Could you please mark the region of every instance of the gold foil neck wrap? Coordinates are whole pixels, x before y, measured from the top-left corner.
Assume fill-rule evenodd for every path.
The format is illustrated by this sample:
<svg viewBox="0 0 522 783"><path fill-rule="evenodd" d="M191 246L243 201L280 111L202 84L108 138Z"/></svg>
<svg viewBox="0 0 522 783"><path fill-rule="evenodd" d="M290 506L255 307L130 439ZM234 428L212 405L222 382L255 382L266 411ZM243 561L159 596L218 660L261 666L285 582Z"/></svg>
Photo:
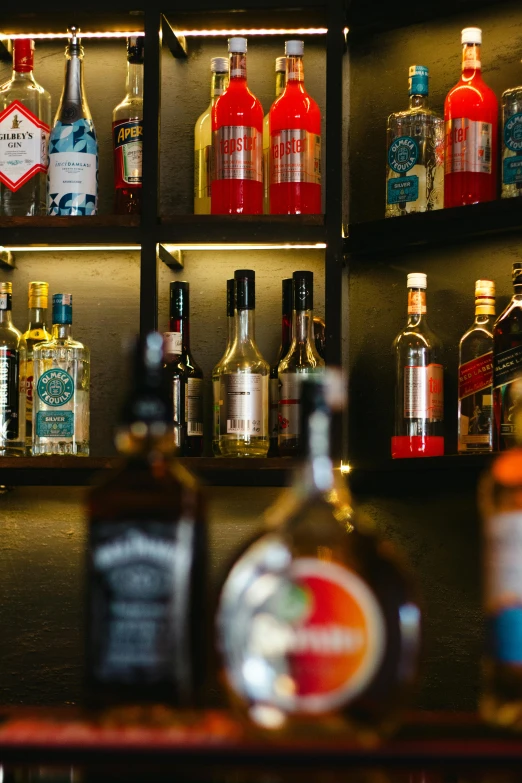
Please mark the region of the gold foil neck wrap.
<svg viewBox="0 0 522 783"><path fill-rule="evenodd" d="M48 306L48 294L49 286L47 282L35 281L37 282L29 282L29 288L28 303L29 309L40 308L45 310Z"/></svg>
<svg viewBox="0 0 522 783"><path fill-rule="evenodd" d="M12 282L0 282L0 294L12 294Z"/></svg>
<svg viewBox="0 0 522 783"><path fill-rule="evenodd" d="M426 290L409 290L408 292L408 314L412 315L423 314L427 313L426 300Z"/></svg>
<svg viewBox="0 0 522 783"><path fill-rule="evenodd" d="M477 280L475 286L475 311L476 315L495 315L495 285L494 281L488 280Z"/></svg>

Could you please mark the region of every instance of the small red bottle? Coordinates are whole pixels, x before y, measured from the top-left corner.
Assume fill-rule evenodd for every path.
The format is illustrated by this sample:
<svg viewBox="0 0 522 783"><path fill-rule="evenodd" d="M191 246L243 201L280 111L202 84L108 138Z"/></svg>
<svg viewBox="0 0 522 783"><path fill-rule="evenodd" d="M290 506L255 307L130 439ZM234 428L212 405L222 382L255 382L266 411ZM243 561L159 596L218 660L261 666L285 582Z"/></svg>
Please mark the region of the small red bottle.
<svg viewBox="0 0 522 783"><path fill-rule="evenodd" d="M482 31L478 28L464 28L461 37L463 48L462 75L459 82L451 89L446 98L444 111L445 127L445 154L444 207L451 207L494 200L497 196L497 140L498 102L494 92L482 81L480 54Z"/></svg>
<svg viewBox="0 0 522 783"><path fill-rule="evenodd" d="M213 173L211 193L211 214L263 214L263 156L262 145L263 111L260 101L248 90L246 75L246 62L247 40L241 37L232 37L228 42L230 65L230 79L228 87L215 103L212 112L213 152Z"/></svg>
<svg viewBox="0 0 522 783"><path fill-rule="evenodd" d="M317 104L305 91L303 61L304 45L303 41L292 40L285 43L286 65L286 86L284 91L271 107L269 118L271 143L270 152L270 214L321 214L321 113Z"/></svg>

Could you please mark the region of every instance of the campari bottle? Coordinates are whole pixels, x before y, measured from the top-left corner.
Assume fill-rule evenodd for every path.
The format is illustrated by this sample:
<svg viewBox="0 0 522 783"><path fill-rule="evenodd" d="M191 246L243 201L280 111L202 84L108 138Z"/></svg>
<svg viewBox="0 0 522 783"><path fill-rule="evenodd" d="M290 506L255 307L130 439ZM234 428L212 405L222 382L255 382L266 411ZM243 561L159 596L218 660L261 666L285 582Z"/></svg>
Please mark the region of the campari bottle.
<svg viewBox="0 0 522 783"><path fill-rule="evenodd" d="M465 28L462 32L463 55L461 80L450 90L446 98L444 110L445 128L445 152L444 207L452 207L494 200L497 194L497 140L498 102L494 93L482 79L480 50L483 32L478 28Z"/></svg>
<svg viewBox="0 0 522 783"><path fill-rule="evenodd" d="M263 214L263 152L262 148L263 110L260 102L250 91L247 86L246 63L247 39L240 37L233 37L228 40L230 84L212 107L213 175L211 193L211 214Z"/></svg>
<svg viewBox="0 0 522 783"><path fill-rule="evenodd" d="M317 214L321 212L321 114L317 104L306 91L304 84L304 71L303 64L304 42L292 40L285 43L286 63L286 87L281 96L275 101L270 110L270 214Z"/></svg>

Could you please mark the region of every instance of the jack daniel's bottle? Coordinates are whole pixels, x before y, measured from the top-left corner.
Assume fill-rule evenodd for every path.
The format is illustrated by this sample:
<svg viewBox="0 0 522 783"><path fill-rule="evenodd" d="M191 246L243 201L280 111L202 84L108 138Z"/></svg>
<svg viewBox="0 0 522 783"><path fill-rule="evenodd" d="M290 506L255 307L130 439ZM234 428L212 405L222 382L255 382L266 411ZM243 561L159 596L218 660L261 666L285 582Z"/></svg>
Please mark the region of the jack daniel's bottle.
<svg viewBox="0 0 522 783"><path fill-rule="evenodd" d="M515 443L514 410L516 403L515 387L514 382L522 372L522 262L514 262L512 274L514 293L510 303L496 321L494 327L494 341L493 394L494 416L494 450L505 450Z"/></svg>

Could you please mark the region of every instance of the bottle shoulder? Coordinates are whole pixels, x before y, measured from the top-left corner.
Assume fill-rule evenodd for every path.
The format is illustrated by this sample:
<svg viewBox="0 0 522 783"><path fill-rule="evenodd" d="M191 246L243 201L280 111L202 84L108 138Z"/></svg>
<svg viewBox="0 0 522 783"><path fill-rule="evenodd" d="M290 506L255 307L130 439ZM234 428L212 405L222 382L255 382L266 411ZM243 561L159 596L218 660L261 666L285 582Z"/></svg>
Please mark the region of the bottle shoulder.
<svg viewBox="0 0 522 783"><path fill-rule="evenodd" d="M245 82L240 88L231 81L228 87L217 99L212 109L212 124L221 127L229 124L233 126L249 126L254 125L261 133L264 113L260 102L247 87Z"/></svg>
<svg viewBox="0 0 522 783"><path fill-rule="evenodd" d="M278 374L293 373L299 373L322 372L325 367L325 361L319 356L312 342L301 343L296 341L291 346L286 355L279 361L278 368Z"/></svg>
<svg viewBox="0 0 522 783"><path fill-rule="evenodd" d="M113 121L124 120L143 119L143 98L141 97L126 95L124 99L113 109Z"/></svg>
<svg viewBox="0 0 522 783"><path fill-rule="evenodd" d="M82 343L74 339L60 340L53 340L51 337L50 341L38 343L34 348L35 357L43 353L56 351L71 350L82 354L83 360L88 360L90 355L90 350Z"/></svg>

